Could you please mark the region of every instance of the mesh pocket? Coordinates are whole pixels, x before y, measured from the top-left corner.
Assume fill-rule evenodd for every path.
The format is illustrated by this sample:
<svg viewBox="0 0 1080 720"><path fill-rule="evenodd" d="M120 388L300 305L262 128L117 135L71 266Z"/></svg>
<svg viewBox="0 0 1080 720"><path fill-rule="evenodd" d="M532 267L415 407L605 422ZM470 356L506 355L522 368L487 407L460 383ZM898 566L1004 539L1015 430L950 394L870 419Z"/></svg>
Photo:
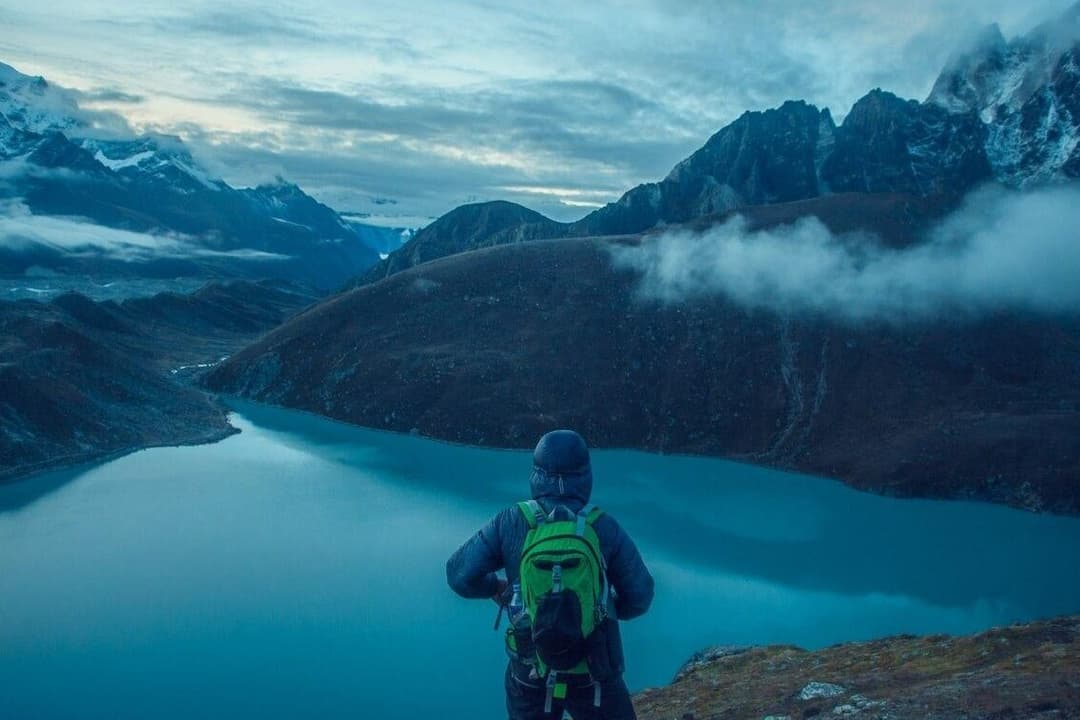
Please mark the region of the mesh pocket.
<svg viewBox="0 0 1080 720"><path fill-rule="evenodd" d="M532 635L537 654L544 664L557 671L569 671L584 659L587 649L582 633L582 611L578 597L573 592L565 590L557 593L547 593L539 598L536 618L533 621Z"/></svg>

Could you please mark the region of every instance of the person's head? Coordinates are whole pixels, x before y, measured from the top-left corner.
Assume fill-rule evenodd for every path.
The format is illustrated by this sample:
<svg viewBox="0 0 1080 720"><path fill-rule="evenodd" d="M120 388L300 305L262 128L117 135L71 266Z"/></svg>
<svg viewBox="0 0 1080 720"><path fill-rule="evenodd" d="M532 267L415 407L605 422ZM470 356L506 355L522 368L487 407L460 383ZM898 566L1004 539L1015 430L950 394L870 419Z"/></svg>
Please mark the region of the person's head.
<svg viewBox="0 0 1080 720"><path fill-rule="evenodd" d="M558 499L575 499L584 504L589 502L592 488L592 475L588 448L582 437L574 431L562 429L549 432L542 437L534 450L532 471L530 483L533 498L538 500L543 498Z"/></svg>

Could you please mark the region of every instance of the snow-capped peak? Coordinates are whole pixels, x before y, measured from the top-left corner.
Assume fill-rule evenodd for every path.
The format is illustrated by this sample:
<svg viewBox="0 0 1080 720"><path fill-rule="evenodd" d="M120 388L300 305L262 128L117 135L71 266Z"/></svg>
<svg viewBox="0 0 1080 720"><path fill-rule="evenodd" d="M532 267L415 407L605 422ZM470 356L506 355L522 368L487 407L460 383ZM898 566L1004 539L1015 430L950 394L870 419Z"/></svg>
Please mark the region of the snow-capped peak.
<svg viewBox="0 0 1080 720"><path fill-rule="evenodd" d="M79 145L92 154L97 161L114 172L129 175L140 175L174 184L176 191L185 192L203 188L214 190L222 189L224 185L222 181L210 175L194 160L180 138L166 135L147 135L135 139L117 140L104 140L92 138L84 138L77 141Z"/></svg>
<svg viewBox="0 0 1080 720"><path fill-rule="evenodd" d="M86 126L73 93L51 85L43 77L24 75L8 65L0 62L0 113L15 128L21 131L42 134L52 131L65 131Z"/></svg>
<svg viewBox="0 0 1080 720"><path fill-rule="evenodd" d="M43 78L23 74L8 65L0 63L0 114L6 122L0 122L0 157L10 156L5 148L21 138L58 132L90 153L100 164L114 172L129 175L144 175L151 179L168 183L178 192L187 193L202 189L218 190L225 187L222 181L212 176L195 161L181 139L177 137L157 134L137 136L128 131L111 128L104 132L96 123L99 113L81 110L76 92L52 85Z"/></svg>
<svg viewBox="0 0 1080 720"><path fill-rule="evenodd" d="M1056 19L1039 26L1026 35L1006 42L997 26L988 27L969 47L952 58L937 80L926 102L943 108L952 113L977 113L985 128L984 148L996 179L1016 188L1053 180L1063 175L1074 176L1080 164L1080 113L1076 109L1075 89L1080 81L1080 72L1076 60L1080 55L1080 6L1079 2Z"/></svg>
<svg viewBox="0 0 1080 720"><path fill-rule="evenodd" d="M993 122L998 115L1017 111L1041 88L1048 83L1060 58L1080 41L1080 1L1056 19L1040 25L1026 35L1007 42L996 24L988 26L959 52L953 55L938 78L926 102L940 106L952 113L977 112L985 123Z"/></svg>

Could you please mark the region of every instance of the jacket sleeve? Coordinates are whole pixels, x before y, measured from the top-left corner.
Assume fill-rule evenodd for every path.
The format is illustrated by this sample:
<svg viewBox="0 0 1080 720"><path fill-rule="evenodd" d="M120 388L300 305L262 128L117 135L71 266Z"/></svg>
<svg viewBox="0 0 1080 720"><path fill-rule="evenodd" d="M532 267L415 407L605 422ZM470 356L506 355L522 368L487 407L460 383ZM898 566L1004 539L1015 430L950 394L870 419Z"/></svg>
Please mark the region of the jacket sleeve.
<svg viewBox="0 0 1080 720"><path fill-rule="evenodd" d="M496 571L504 566L501 549L500 524L502 513L496 516L460 547L447 561L446 570L448 584L456 593L466 598L491 598L498 590Z"/></svg>
<svg viewBox="0 0 1080 720"><path fill-rule="evenodd" d="M615 607L616 615L619 620L629 620L644 614L649 608L654 596L654 581L632 539L622 528L618 527L613 551L608 568L608 578L615 592Z"/></svg>

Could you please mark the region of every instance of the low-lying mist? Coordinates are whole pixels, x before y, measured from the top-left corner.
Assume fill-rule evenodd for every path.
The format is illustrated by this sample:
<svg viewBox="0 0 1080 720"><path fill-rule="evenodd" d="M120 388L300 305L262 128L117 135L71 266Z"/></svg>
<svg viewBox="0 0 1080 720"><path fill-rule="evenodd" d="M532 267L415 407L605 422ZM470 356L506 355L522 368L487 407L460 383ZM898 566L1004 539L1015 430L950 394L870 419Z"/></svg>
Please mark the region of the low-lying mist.
<svg viewBox="0 0 1080 720"><path fill-rule="evenodd" d="M206 246L202 239L174 232L160 233L146 233L103 226L78 217L35 215L19 200L0 201L0 248L17 253L43 248L59 251L70 257L97 257L133 263L165 259L186 259L229 258L239 260L263 261L286 260L288 256L252 249L217 250Z"/></svg>
<svg viewBox="0 0 1080 720"><path fill-rule="evenodd" d="M641 296L673 303L704 295L721 294L743 306L783 312L813 312L850 322L877 320L900 322L924 320L945 314L975 316L998 310L1028 310L1045 313L1080 313L1080 185L1066 185L1019 193L990 187L971 194L957 211L940 222L920 245L901 250L887 249L869 235L834 236L816 217L805 218L791 225L751 232L741 216L703 233L670 232L635 246L614 249L615 265L641 271Z"/></svg>

